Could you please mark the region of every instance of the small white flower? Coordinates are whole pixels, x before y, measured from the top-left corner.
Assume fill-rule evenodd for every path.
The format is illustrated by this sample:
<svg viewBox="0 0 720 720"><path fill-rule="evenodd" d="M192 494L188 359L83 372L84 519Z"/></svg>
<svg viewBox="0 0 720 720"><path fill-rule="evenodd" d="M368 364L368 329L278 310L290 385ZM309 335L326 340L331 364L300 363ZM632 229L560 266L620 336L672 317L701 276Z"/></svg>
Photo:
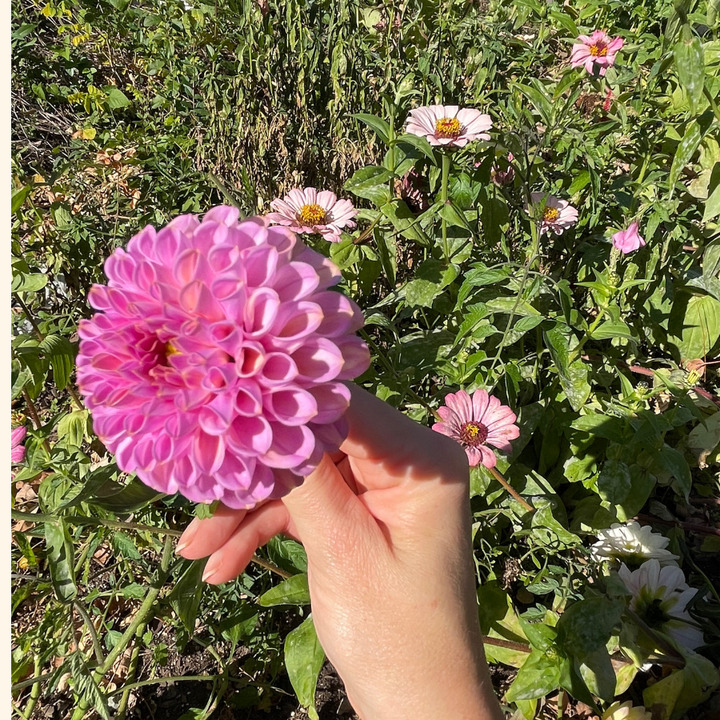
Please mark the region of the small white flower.
<svg viewBox="0 0 720 720"><path fill-rule="evenodd" d="M661 567L657 559L651 559L641 565L639 569L632 571L623 563L618 573L631 595L630 607L651 629L667 634L680 644L693 650L704 644L703 633L694 622L686 609L687 603L697 594L697 589L691 588L686 583L684 574L679 567L671 566Z"/></svg>
<svg viewBox="0 0 720 720"><path fill-rule="evenodd" d="M609 706L602 716L602 720L651 720L652 714L646 710L645 706L634 706L630 700L622 703L616 702Z"/></svg>
<svg viewBox="0 0 720 720"><path fill-rule="evenodd" d="M598 541L591 546L592 554L594 559L599 562L603 560L618 560L623 562L633 569L638 567L642 562L652 559L658 560L662 566L676 565L678 557L666 549L670 541L665 536L653 532L650 526L641 526L635 520L626 524L614 523L610 529L598 531Z"/></svg>

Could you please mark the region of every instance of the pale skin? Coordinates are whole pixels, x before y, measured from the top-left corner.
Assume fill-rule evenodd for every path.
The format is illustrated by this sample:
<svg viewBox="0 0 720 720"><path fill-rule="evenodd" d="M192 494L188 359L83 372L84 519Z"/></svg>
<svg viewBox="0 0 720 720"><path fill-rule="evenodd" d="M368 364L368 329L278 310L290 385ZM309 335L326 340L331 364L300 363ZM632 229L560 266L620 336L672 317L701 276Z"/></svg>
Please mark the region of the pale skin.
<svg viewBox="0 0 720 720"><path fill-rule="evenodd" d="M219 508L212 518L192 521L179 541L178 552L189 560L210 556L203 577L213 585L229 581L241 573L258 547L280 532L303 543L307 552L309 585L314 622L321 645L344 682L351 704L363 720L499 720L504 716L494 693L484 655L476 601L472 554L467 459L461 447L452 440L418 424L360 388L351 385L352 398L348 414L350 433L336 457L326 455L316 471L282 500L271 501L250 512Z"/></svg>

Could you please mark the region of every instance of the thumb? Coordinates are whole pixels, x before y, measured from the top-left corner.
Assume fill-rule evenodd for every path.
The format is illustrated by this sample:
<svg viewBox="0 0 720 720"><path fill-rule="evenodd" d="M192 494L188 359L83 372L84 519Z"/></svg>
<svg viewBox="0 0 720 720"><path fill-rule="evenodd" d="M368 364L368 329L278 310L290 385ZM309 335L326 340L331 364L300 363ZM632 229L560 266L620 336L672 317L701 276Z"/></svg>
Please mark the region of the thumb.
<svg viewBox="0 0 720 720"><path fill-rule="evenodd" d="M343 554L367 539L367 533L382 535L381 530L365 506L349 487L331 458L326 453L315 471L305 479L302 485L294 489L282 499L292 519L297 534L308 552L308 557Z"/></svg>

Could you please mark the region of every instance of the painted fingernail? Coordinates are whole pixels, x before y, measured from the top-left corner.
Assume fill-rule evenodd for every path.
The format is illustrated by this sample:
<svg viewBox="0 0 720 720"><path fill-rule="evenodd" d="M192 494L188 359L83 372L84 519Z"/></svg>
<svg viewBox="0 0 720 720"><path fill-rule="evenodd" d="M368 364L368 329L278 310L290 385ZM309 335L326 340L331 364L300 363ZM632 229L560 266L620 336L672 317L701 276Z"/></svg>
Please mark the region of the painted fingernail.
<svg viewBox="0 0 720 720"><path fill-rule="evenodd" d="M211 569L206 567L203 573L202 578L203 582L209 582L210 578L217 574L219 567L216 567Z"/></svg>

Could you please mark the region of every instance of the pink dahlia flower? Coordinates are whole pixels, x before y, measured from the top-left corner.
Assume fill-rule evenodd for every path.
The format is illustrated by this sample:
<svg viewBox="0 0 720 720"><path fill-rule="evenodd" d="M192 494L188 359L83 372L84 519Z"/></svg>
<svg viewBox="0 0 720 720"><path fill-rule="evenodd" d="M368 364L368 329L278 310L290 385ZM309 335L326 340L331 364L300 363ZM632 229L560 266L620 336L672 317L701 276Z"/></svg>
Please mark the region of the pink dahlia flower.
<svg viewBox="0 0 720 720"><path fill-rule="evenodd" d="M358 213L349 199L338 200L335 194L330 191L318 191L314 188L308 187L303 190L293 189L282 199L276 199L269 203L274 212L268 213L266 217L272 223L288 227L292 232L303 233L320 234L330 242L341 242L340 232L343 227L354 228L356 223L352 220Z"/></svg>
<svg viewBox="0 0 720 720"><path fill-rule="evenodd" d="M26 427L18 427L11 431L11 464L21 463L25 457L25 447L21 444L26 435ZM16 476L11 470L11 481Z"/></svg>
<svg viewBox="0 0 720 720"><path fill-rule="evenodd" d="M561 234L568 228L577 223L578 215L577 209L572 206L566 201L544 193L537 192L531 194L531 201L533 208L542 208L542 213L540 217L540 233L541 235L551 230L557 235Z"/></svg>
<svg viewBox="0 0 720 720"><path fill-rule="evenodd" d="M353 333L364 324L358 306L341 294L327 289L339 281L340 271L325 257L304 246L287 228L269 227L268 219L257 217L238 222L238 209L222 206L210 210L200 222L194 215L179 216L158 232L150 225L130 240L127 250L117 249L104 263L109 285L93 285L88 301L99 312L79 325L80 347L77 363L78 385L93 416L95 430L125 472L134 472L148 485L164 493L180 492L197 503L219 500L231 508L249 508L268 497L282 497L316 467L324 452L337 450L346 432L344 417L350 393L341 381L354 378L369 366L369 350Z"/></svg>
<svg viewBox="0 0 720 720"><path fill-rule="evenodd" d="M468 143L476 139L489 140L490 138L486 131L492 127L492 121L489 115L483 114L478 110L469 108L461 109L457 106L433 105L414 109L410 112L406 129L407 133L426 138L432 146L442 146L463 147Z"/></svg>
<svg viewBox="0 0 720 720"><path fill-rule="evenodd" d="M433 429L457 441L464 447L471 467L481 464L489 468L496 467L496 455L487 445L491 445L506 453L512 450L510 442L519 436L520 430L515 424L516 416L509 407L502 405L498 399L489 395L485 390L475 390L472 397L463 390L446 395L445 404L436 411L443 421L433 425Z"/></svg>
<svg viewBox="0 0 720 720"><path fill-rule="evenodd" d="M624 42L622 38L612 38L603 31L595 30L591 36L581 35L577 38L578 42L573 45L571 53L571 67L576 68L584 66L588 73L593 74L593 64L598 65L600 69L599 74L604 77L608 68L614 65L616 53L622 48Z"/></svg>
<svg viewBox="0 0 720 720"><path fill-rule="evenodd" d="M635 251L646 244L645 240L641 237L638 231L638 222L633 222L626 229L614 234L612 237L613 246L625 254L628 254Z"/></svg>

